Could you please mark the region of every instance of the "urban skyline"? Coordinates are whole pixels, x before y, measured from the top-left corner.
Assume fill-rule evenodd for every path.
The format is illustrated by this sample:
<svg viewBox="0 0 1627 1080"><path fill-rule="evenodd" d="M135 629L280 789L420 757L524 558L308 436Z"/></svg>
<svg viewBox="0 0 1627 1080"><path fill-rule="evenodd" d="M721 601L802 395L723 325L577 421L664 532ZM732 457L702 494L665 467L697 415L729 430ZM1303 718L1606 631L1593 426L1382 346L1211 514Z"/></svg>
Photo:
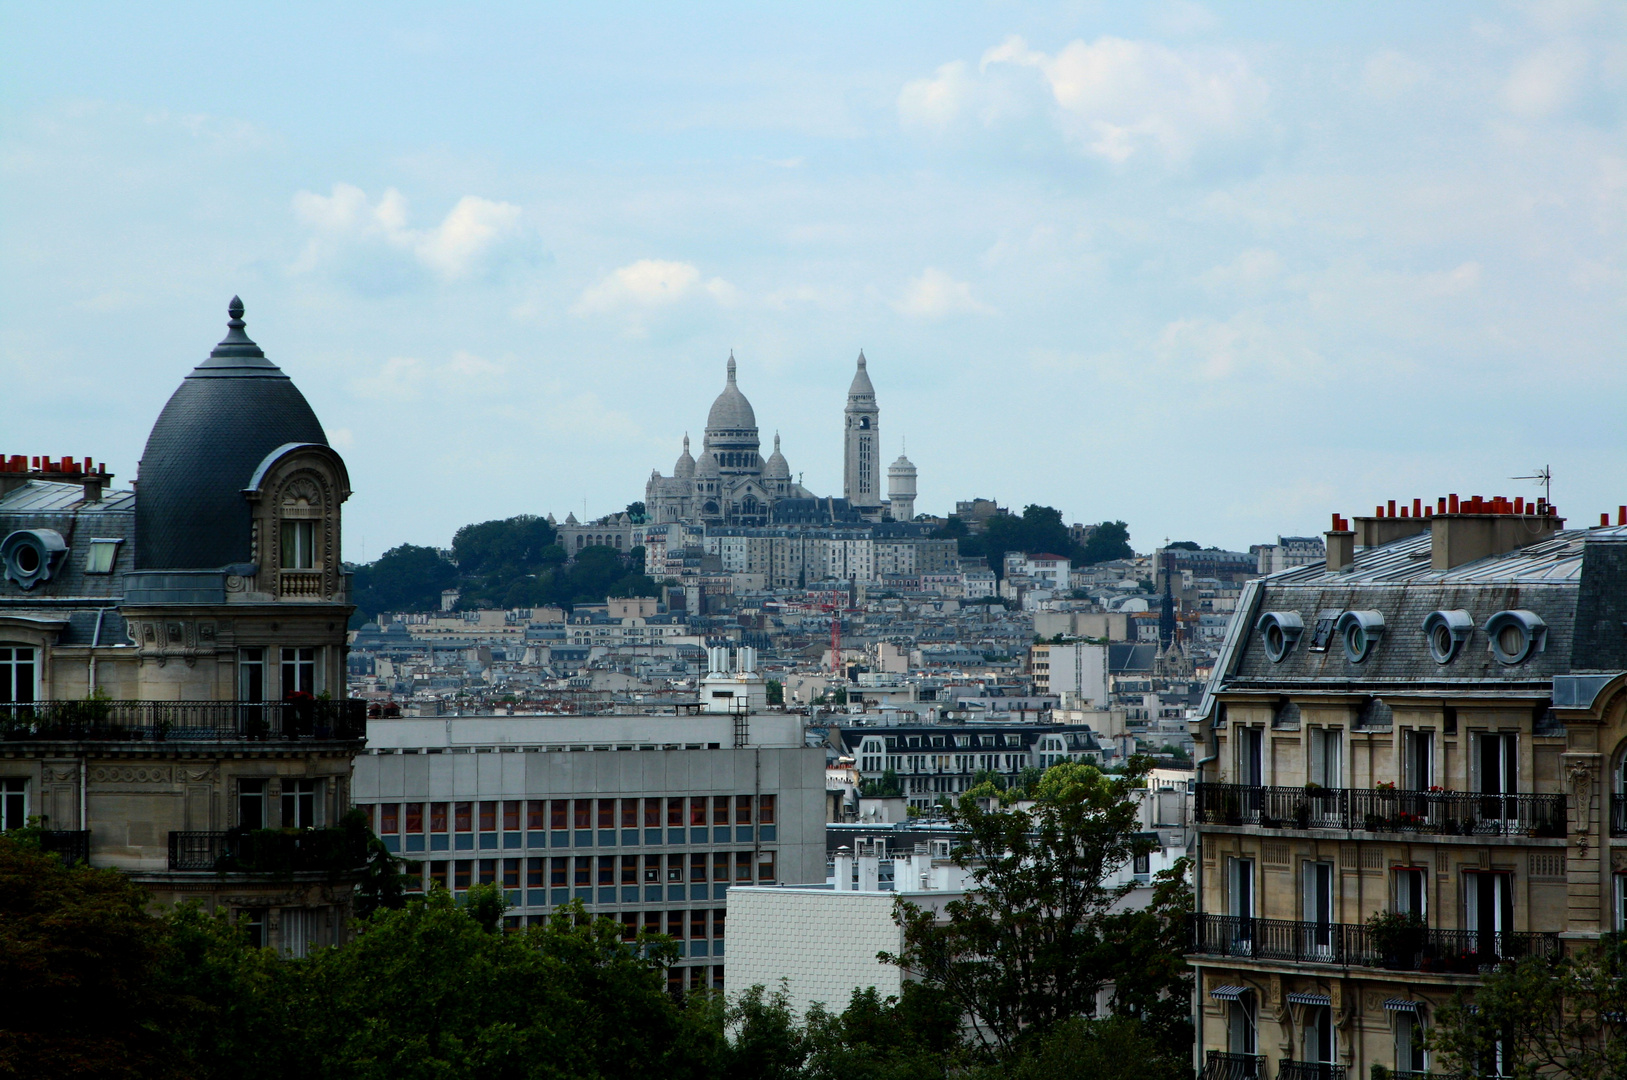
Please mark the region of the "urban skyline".
<svg viewBox="0 0 1627 1080"><path fill-rule="evenodd" d="M1379 7L1309 14L1290 6L1166 4L1137 9L964 8L926 20L912 9L761 14L679 20L657 9L453 16L412 9L380 19L299 7L217 21L175 10L147 20L46 11L8 15L5 184L22 213L0 245L0 274L13 304L0 338L0 366L31 404L9 419L10 452L93 455L126 479L173 370L196 363L196 330L240 293L263 347L307 390L358 477L347 558L372 558L397 542L445 545L459 524L521 513L611 512L630 502L716 393L716 370L731 348L811 490L841 490L835 414L860 347L889 400L884 460L906 439L922 474L917 510L939 514L974 494L1061 507L1070 520L1126 519L1142 551L1167 535L1230 547L1323 528L1330 505L1353 511L1388 498L1538 493L1516 477L1552 465L1555 502L1578 524L1618 505L1622 449L1608 407L1621 391L1621 12L1593 5Z"/></svg>

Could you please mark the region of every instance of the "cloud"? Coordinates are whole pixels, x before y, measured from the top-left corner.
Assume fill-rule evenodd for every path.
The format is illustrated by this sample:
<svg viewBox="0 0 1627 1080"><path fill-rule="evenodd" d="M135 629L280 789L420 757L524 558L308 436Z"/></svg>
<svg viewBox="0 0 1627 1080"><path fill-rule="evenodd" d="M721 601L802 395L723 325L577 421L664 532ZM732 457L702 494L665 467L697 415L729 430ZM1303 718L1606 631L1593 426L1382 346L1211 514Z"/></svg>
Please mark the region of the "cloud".
<svg viewBox="0 0 1627 1080"><path fill-rule="evenodd" d="M1170 0L1156 17L1155 21L1159 27L1169 33L1184 35L1202 33L1218 28L1220 20L1208 8L1191 0Z"/></svg>
<svg viewBox="0 0 1627 1080"><path fill-rule="evenodd" d="M380 402L404 402L422 399L426 393L471 395L490 391L500 386L506 367L460 350L445 364L433 365L414 357L394 357L385 361L374 374L353 379L349 387L357 397Z"/></svg>
<svg viewBox="0 0 1627 1080"><path fill-rule="evenodd" d="M470 277L493 248L518 233L522 214L518 206L470 195L462 197L438 226L427 229L409 228L406 197L394 188L388 188L375 204L370 202L364 190L348 183L336 183L328 196L300 190L292 201L296 216L313 234L294 270L309 271L355 246L380 245L393 252L409 254L418 265L447 281Z"/></svg>
<svg viewBox="0 0 1627 1080"><path fill-rule="evenodd" d="M725 280L715 277L703 282L699 270L690 263L651 259L643 259L614 270L599 282L585 290L572 311L579 315L599 313L625 308L656 308L670 305L689 297L704 294L727 307L739 300L739 291Z"/></svg>
<svg viewBox="0 0 1627 1080"><path fill-rule="evenodd" d="M1221 382L1252 374L1261 374L1274 383L1314 377L1324 365L1322 357L1294 334L1276 329L1252 313L1245 312L1225 321L1203 318L1180 318L1164 326L1153 343L1153 353L1159 360L1185 370L1188 375L1207 382Z"/></svg>
<svg viewBox="0 0 1627 1080"><path fill-rule="evenodd" d="M1527 55L1517 64L1501 90L1504 107L1519 117L1534 119L1550 116L1566 107L1574 98L1588 67L1588 55L1581 46L1573 42L1559 41L1544 46Z"/></svg>
<svg viewBox="0 0 1627 1080"><path fill-rule="evenodd" d="M1186 161L1202 143L1243 133L1262 112L1270 92L1239 53L1213 49L1176 50L1157 43L1104 36L1092 42L1075 40L1053 55L1029 48L1022 37L1013 36L983 54L975 77L961 60L940 66L934 76L905 84L897 105L902 123L942 132L973 111L988 125L1022 112L1011 76L1015 70L1030 69L1042 75L1056 121L1067 137L1087 153L1119 164L1149 151L1170 162Z"/></svg>
<svg viewBox="0 0 1627 1080"><path fill-rule="evenodd" d="M1230 289L1257 290L1273 281L1281 272L1283 262L1276 252L1268 249L1252 248L1242 252L1230 263L1214 267L1199 276L1200 283L1211 289Z"/></svg>
<svg viewBox="0 0 1627 1080"><path fill-rule="evenodd" d="M1427 78L1429 70L1425 65L1395 50L1384 50L1368 58L1363 67L1361 86L1366 96L1383 101L1393 101L1403 96Z"/></svg>
<svg viewBox="0 0 1627 1080"><path fill-rule="evenodd" d="M911 279L900 302L894 305L895 310L903 314L921 317L934 318L957 313L995 314L994 309L978 301L972 294L969 284L956 281L943 271L929 267L918 277Z"/></svg>

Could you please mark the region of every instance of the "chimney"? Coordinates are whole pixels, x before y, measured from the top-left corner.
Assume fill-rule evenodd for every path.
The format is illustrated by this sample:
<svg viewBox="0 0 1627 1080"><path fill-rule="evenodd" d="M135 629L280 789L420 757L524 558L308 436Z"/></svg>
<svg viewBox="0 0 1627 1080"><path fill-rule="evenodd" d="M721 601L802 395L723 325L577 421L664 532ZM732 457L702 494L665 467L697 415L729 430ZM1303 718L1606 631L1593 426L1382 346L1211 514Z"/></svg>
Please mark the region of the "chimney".
<svg viewBox="0 0 1627 1080"><path fill-rule="evenodd" d="M1336 513L1332 517L1332 529L1325 533L1326 561L1326 569L1331 573L1345 572L1353 566L1354 558L1355 533L1349 529L1349 523Z"/></svg>
<svg viewBox="0 0 1627 1080"><path fill-rule="evenodd" d="M1433 570L1446 570L1477 560L1506 553L1549 538L1563 528L1565 519L1558 517L1555 509L1542 500L1516 509L1516 504L1502 497L1484 499L1478 496L1460 500L1452 496L1453 510L1437 514L1431 519L1431 561Z"/></svg>
<svg viewBox="0 0 1627 1080"><path fill-rule="evenodd" d="M1396 516L1395 503L1392 499L1387 506L1378 506L1374 516L1354 518L1356 545L1363 548L1377 547L1428 531L1430 518L1410 516Z"/></svg>
<svg viewBox="0 0 1627 1080"><path fill-rule="evenodd" d="M844 845L837 850L834 860L834 891L853 891L853 878L854 860L851 850Z"/></svg>

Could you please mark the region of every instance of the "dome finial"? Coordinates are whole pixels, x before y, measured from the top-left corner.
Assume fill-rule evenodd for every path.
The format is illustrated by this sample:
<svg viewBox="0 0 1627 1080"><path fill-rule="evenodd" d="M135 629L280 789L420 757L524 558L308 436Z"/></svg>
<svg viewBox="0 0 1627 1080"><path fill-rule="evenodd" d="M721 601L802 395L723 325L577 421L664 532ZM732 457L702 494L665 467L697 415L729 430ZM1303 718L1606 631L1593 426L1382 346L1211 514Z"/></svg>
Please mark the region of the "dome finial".
<svg viewBox="0 0 1627 1080"><path fill-rule="evenodd" d="M733 383L736 381L736 363L731 347L727 363L727 383Z"/></svg>
<svg viewBox="0 0 1627 1080"><path fill-rule="evenodd" d="M859 369L866 369L867 362L862 347L858 357L857 365Z"/></svg>
<svg viewBox="0 0 1627 1080"><path fill-rule="evenodd" d="M683 437L683 449L686 454L690 451L690 438L688 433L686 432Z"/></svg>
<svg viewBox="0 0 1627 1080"><path fill-rule="evenodd" d="M774 438L774 450L777 454L780 450L780 436L777 431Z"/></svg>
<svg viewBox="0 0 1627 1080"><path fill-rule="evenodd" d="M242 322L245 308L240 298L234 295L228 306L228 311L230 318L228 325L233 328L241 328L246 324Z"/></svg>

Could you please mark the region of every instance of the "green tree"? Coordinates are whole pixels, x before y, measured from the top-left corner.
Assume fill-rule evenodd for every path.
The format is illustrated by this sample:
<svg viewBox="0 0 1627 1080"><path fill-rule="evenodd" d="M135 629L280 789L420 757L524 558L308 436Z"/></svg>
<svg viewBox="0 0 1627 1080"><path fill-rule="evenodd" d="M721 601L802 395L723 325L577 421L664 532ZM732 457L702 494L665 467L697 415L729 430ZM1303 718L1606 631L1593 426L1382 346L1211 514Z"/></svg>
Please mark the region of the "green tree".
<svg viewBox="0 0 1627 1080"><path fill-rule="evenodd" d="M498 573L516 574L531 571L549 559L548 549L555 546L556 530L546 519L533 515L521 515L510 518L462 526L454 535L452 549L460 572L471 577L480 577Z"/></svg>
<svg viewBox="0 0 1627 1080"><path fill-rule="evenodd" d="M1474 991L1460 990L1451 1003L1438 1009L1426 1043L1451 1068L1472 1075L1489 1075L1500 1057L1504 1075L1523 1080L1554 1076L1586 1080L1616 1080L1627 1075L1627 973L1627 940L1620 935L1605 935L1598 947L1560 958L1528 956L1502 963Z"/></svg>
<svg viewBox="0 0 1627 1080"><path fill-rule="evenodd" d="M784 702L784 686L779 680L768 679L765 688L767 704L783 706Z"/></svg>
<svg viewBox="0 0 1627 1080"><path fill-rule="evenodd" d="M1035 786L1032 809L982 808L969 792L948 806L948 818L962 836L952 857L971 874L974 890L945 906L946 921L899 897L894 912L905 933L901 953L884 958L942 989L968 1015L980 1045L1008 1063L1066 1019L1091 1014L1100 988L1116 974L1115 943L1108 937L1111 909L1131 888L1109 884L1111 877L1138 853L1150 850L1150 842L1140 836L1138 804L1132 796L1151 764L1138 756L1122 776L1108 777L1089 764L1065 763L1050 767Z"/></svg>
<svg viewBox="0 0 1627 1080"><path fill-rule="evenodd" d="M645 521L647 512L646 504L642 501L635 501L630 503L626 506L625 511L635 524L643 523Z"/></svg>
<svg viewBox="0 0 1627 1080"><path fill-rule="evenodd" d="M1134 552L1130 545L1127 523L1121 521L1104 521L1096 526L1095 530L1080 550L1079 563L1089 565L1112 560L1134 558Z"/></svg>
<svg viewBox="0 0 1627 1080"><path fill-rule="evenodd" d="M147 894L117 870L65 869L57 856L42 853L35 843L0 836L0 987L4 987L5 1015L0 1027L0 1074L20 1076L147 1078L178 1074L166 1030L172 1000L155 977L164 943L162 923L146 912Z"/></svg>
<svg viewBox="0 0 1627 1080"><path fill-rule="evenodd" d="M901 781L895 770L889 768L884 770L880 778L861 782L860 793L863 797L894 798L903 796L903 789Z"/></svg>
<svg viewBox="0 0 1627 1080"><path fill-rule="evenodd" d="M804 1074L809 1080L942 1080L960 1056L960 1012L938 989L918 982L905 982L899 996L882 998L874 987L854 990L846 1008L839 1015L816 1003L805 1018L805 1044L808 1049Z"/></svg>
<svg viewBox="0 0 1627 1080"><path fill-rule="evenodd" d="M375 562L354 567L353 597L363 621L385 611L431 611L440 609L442 591L458 585L458 568L439 551L433 548L404 544L388 550Z"/></svg>

